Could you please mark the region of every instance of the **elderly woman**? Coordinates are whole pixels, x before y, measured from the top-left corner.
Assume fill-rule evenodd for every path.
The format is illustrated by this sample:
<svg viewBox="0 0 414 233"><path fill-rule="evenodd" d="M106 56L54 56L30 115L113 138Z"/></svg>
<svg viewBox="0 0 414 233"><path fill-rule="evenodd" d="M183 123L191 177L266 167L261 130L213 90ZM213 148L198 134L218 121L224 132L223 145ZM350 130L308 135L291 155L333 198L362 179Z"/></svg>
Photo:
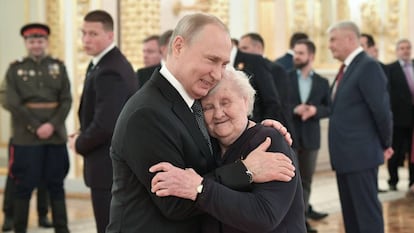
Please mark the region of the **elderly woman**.
<svg viewBox="0 0 414 233"><path fill-rule="evenodd" d="M306 232L302 192L300 177L296 175L290 182L281 182L277 181L259 184L252 183L251 190L236 191L230 189L208 179L203 179L202 185L197 188L197 193L186 192L187 187L183 184L169 184L173 185L182 185L182 192L170 192L169 195L195 200L197 207L210 215L203 217L202 232L209 233L230 233L247 232L251 233L278 232L300 233ZM230 68L225 71L222 79L201 102L203 107L206 124L211 137L219 142L212 145L219 145L214 148L217 162L222 165L234 162L244 158L267 138L271 138L271 145L267 151L280 152L290 157L295 162L294 153L281 134L276 130L248 120L248 116L252 111L255 92L244 73ZM198 174L188 168L184 180L202 179ZM218 195L218 189L225 190Z"/></svg>

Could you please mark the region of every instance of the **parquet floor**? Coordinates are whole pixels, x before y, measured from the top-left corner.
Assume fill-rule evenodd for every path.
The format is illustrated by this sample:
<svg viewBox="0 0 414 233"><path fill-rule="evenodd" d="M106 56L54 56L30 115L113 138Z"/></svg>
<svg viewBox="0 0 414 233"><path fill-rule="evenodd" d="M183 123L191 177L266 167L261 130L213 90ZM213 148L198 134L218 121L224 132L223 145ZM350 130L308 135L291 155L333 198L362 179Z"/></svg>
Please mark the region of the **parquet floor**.
<svg viewBox="0 0 414 233"><path fill-rule="evenodd" d="M343 227L342 219L336 186L334 172L328 171L315 174L311 199L312 206L318 211L328 212L329 216L323 220L317 221L310 221L312 225L317 229L319 233L345 233ZM405 170L400 170L401 180L398 186L399 191L382 193L379 196L383 204L385 224L385 233L414 233L414 198L408 198L404 196L407 190L407 174ZM71 233L96 233L93 218L92 207L87 194L73 196L68 192L67 205ZM38 228L35 203L35 198L32 198L28 233L53 233L54 230ZM385 169L381 167L379 177L379 184L382 189L387 188L386 183L387 175ZM4 220L2 211L0 214L0 224ZM2 201L2 194L0 194L0 200Z"/></svg>

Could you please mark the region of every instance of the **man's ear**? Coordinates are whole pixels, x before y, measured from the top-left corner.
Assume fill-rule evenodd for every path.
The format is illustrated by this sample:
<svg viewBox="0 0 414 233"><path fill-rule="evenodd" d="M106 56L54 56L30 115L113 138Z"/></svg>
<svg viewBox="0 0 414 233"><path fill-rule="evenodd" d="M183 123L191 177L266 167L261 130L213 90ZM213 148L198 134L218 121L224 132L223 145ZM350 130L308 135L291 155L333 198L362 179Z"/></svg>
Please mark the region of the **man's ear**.
<svg viewBox="0 0 414 233"><path fill-rule="evenodd" d="M185 42L183 37L181 36L176 36L173 41L172 46L172 53L175 54L180 54L182 52L182 48L184 47Z"/></svg>

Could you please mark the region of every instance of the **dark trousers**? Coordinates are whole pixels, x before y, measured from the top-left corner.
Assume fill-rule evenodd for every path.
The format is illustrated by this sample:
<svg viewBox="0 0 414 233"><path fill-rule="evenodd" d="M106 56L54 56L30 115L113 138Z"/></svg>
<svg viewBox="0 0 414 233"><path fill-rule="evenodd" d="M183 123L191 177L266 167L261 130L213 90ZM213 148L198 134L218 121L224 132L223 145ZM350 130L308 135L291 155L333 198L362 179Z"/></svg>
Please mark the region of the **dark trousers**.
<svg viewBox="0 0 414 233"><path fill-rule="evenodd" d="M41 183L45 183L51 200L53 222L56 233L68 233L66 208L65 203L64 180L67 174L69 167L69 161L66 144L59 145L13 145L13 151L10 158L11 162L10 176L14 179L16 188L15 192L14 209L14 229L16 233L26 233L28 220L30 200L34 188L38 187Z"/></svg>
<svg viewBox="0 0 414 233"><path fill-rule="evenodd" d="M7 176L4 194L3 205L3 211L5 215L9 217L13 217L13 213L14 205L13 207L14 197L14 193L16 188L14 182L14 180L9 176ZM45 185L42 185L37 187L37 209L38 215L39 217L46 216L48 213L49 202L48 199L48 194L47 189Z"/></svg>
<svg viewBox="0 0 414 233"><path fill-rule="evenodd" d="M91 195L94 214L97 229L97 233L105 233L106 228L109 223L109 218L110 204L112 195L111 193L111 189L95 188L91 188Z"/></svg>
<svg viewBox="0 0 414 233"><path fill-rule="evenodd" d="M13 211L14 207L13 205L14 199L15 185L14 181L8 173L8 175L6 181L4 193L3 206L3 211L5 215L11 218L13 215ZM49 207L47 189L44 182L37 187L37 208L38 216L46 216L48 212L48 205ZM10 155L14 150L13 146L12 139L9 140L8 151L8 156L10 160ZM9 172L11 168L12 167L9 167Z"/></svg>
<svg viewBox="0 0 414 233"><path fill-rule="evenodd" d="M351 173L336 174L339 193L345 230L348 233L384 233L384 224L382 212L382 207L378 197L378 186L377 182L378 178L378 168L373 168L365 170Z"/></svg>
<svg viewBox="0 0 414 233"><path fill-rule="evenodd" d="M410 161L411 148L412 140L412 136L413 128L398 127L394 127L393 138L393 144L392 146L394 150L394 155L388 160L387 165L388 170L389 174L389 178L388 183L391 185L396 185L399 181L398 168L403 165L406 158ZM414 164L409 162L409 185L412 185L414 182Z"/></svg>
<svg viewBox="0 0 414 233"><path fill-rule="evenodd" d="M64 178L66 177L69 167L69 159L66 144L62 145L43 145L29 146L15 145L11 167L11 175L15 181L16 187L15 197L19 199L30 199L33 190L44 182L49 192L50 198L52 200L64 200Z"/></svg>
<svg viewBox="0 0 414 233"><path fill-rule="evenodd" d="M305 210L308 210L311 191L311 187L313 176L315 171L317 158L318 154L318 150L295 149L297 156L299 164L299 170L302 182L303 193L303 197L305 206Z"/></svg>

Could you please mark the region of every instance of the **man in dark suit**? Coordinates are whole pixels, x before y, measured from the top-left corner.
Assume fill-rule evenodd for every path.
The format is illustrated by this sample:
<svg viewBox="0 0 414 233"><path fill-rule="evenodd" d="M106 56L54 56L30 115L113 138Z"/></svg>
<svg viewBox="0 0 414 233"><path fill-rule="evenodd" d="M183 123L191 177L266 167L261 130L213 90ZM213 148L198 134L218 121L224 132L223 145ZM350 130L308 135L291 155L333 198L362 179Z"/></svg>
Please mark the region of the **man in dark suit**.
<svg viewBox="0 0 414 233"><path fill-rule="evenodd" d="M376 46L375 41L372 35L365 33L361 33L360 42L361 46L366 53L373 58L378 61L386 74L387 76L387 68L385 64L378 60L378 49Z"/></svg>
<svg viewBox="0 0 414 233"><path fill-rule="evenodd" d="M290 96L290 87L287 74L283 67L279 64L275 63L264 57L263 58L268 69L271 74L273 82L274 82L275 86L279 100L281 111L280 111L278 120L293 134L294 129L292 119L292 115L291 110L289 104ZM254 54L262 56L264 55L264 41L260 34L256 33L247 33L240 38L239 45L239 50L246 53Z"/></svg>
<svg viewBox="0 0 414 233"><path fill-rule="evenodd" d="M408 157L409 165L409 186L414 185L414 164L410 161L412 138L414 122L414 87L413 62L411 59L411 44L409 40L405 39L401 39L396 46L396 52L398 60L388 65L389 75L389 87L393 117L393 144L392 146L395 151L394 155L388 162L388 171L390 177L388 181L390 190L397 190L397 185L399 180L398 171L398 166L403 166L405 158Z"/></svg>
<svg viewBox="0 0 414 233"><path fill-rule="evenodd" d="M168 48L168 44L171 36L172 34L172 30L168 30L162 34L158 39L158 44L160 51L161 55L161 59L159 63L150 66L146 66L137 70L137 74L139 86L141 88L150 78L156 69L160 69L163 62L165 62Z"/></svg>
<svg viewBox="0 0 414 233"><path fill-rule="evenodd" d="M375 43L375 41L372 35L370 34L365 33L361 33L360 40L360 42L361 46L366 53L373 58L378 61L386 75L388 76L388 69L386 65L380 61L378 59L378 49ZM387 190L381 189L379 187L378 192L381 192L379 193L387 192Z"/></svg>
<svg viewBox="0 0 414 233"><path fill-rule="evenodd" d="M379 64L365 53L360 46L359 39L360 35L358 27L352 22L344 21L333 25L329 29L329 46L334 58L343 63L337 77L332 90L333 104L329 124L329 149L332 166L336 173L338 187L346 233L379 233L384 232L384 225L381 204L377 192L378 166L384 163L384 157L389 158L393 152L391 147L392 129L392 116L387 87L387 79Z"/></svg>
<svg viewBox="0 0 414 233"><path fill-rule="evenodd" d="M234 57L234 61L233 65L235 69L243 71L249 76L251 84L256 91L253 113L251 119L256 122L259 122L265 119L272 119L280 121L283 117L280 98L274 83L273 78L263 57L255 54L244 53L235 47L234 46L231 52L231 57Z"/></svg>
<svg viewBox="0 0 414 233"><path fill-rule="evenodd" d="M299 165L299 169L302 181L303 197L305 205L305 209L308 209L312 181L313 175L315 171L321 135L320 134L320 119L328 117L330 112L331 99L329 93L329 83L327 79L316 73L313 69L313 63L315 56L316 49L314 43L307 39L297 41L293 48L294 52L294 64L296 69L289 72L289 81L291 89L291 100L289 100L291 107L290 111L294 113L293 122L295 129L293 134L293 146L298 157ZM307 221L307 232L317 232Z"/></svg>
<svg viewBox="0 0 414 233"><path fill-rule="evenodd" d="M251 182L263 182L274 180L277 176L277 162L269 159L275 158L273 153L265 153L262 148L255 149L247 158L215 170L216 164L210 148L210 138L203 133L206 129L202 117L201 109L197 108L198 100L207 94L221 78L224 69L228 63L232 45L228 29L219 19L213 16L199 13L185 16L179 22L171 38L172 40L166 63L159 71L155 72L146 85L129 100L119 117L114 134L111 147L111 156L114 167L114 178L110 222L107 228L107 233L120 232L132 232L153 233L173 232L188 233L199 232L201 213L191 201L172 197L157 197L151 189L151 180L154 176L153 172L171 170L172 165L182 168L191 167L200 174L205 175L209 172L220 182L234 188L247 188ZM286 172L282 173L283 180L291 180L291 164L282 163ZM204 192L201 181L192 187L199 193ZM160 169L148 170L152 166L162 161L169 162L158 164ZM268 144L261 145L267 148Z"/></svg>
<svg viewBox="0 0 414 233"><path fill-rule="evenodd" d="M296 42L297 41L301 39L308 39L308 35L306 33L300 32L295 32L290 38L289 49L284 55L276 59L275 62L281 65L287 72L291 71L294 67L293 58L293 47Z"/></svg>
<svg viewBox="0 0 414 233"><path fill-rule="evenodd" d="M84 87L79 108L80 132L70 136L70 147L80 154L84 157L84 177L86 185L91 188L91 195L96 224L98 233L104 233L109 220L109 212L111 197L112 175L112 164L109 155L110 144L116 121L121 110L126 102L133 93L135 93L138 86L135 74L131 65L114 43L113 21L111 16L105 11L97 10L89 12L85 17L82 32L82 41L84 45L85 52L93 57L85 79Z"/></svg>

